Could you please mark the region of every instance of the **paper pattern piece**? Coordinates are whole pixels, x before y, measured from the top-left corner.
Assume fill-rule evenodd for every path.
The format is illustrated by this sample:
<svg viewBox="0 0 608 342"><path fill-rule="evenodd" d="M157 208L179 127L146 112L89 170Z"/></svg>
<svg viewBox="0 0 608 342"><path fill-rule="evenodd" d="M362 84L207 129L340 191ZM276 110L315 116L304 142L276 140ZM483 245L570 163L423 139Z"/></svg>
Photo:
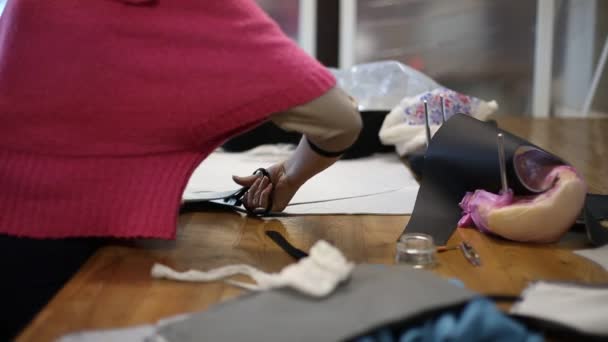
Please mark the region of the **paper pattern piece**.
<svg viewBox="0 0 608 342"><path fill-rule="evenodd" d="M378 154L370 157L348 160L341 160L311 179L300 188L284 212L286 214L373 214L402 215L411 213L419 186L412 173L394 153ZM270 146L266 145L247 152L238 153L214 152L195 170L186 188L183 198L185 202L195 202L200 195L210 192L218 192L235 190L240 187L232 181L231 175L248 175L260 167L266 167L286 159L291 151L283 146Z"/></svg>

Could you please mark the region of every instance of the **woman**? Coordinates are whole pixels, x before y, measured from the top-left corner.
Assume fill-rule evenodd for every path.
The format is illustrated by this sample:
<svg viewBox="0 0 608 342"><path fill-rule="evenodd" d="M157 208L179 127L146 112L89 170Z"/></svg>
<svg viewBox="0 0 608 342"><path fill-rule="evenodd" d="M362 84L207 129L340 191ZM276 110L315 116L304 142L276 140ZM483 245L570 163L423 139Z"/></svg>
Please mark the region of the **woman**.
<svg viewBox="0 0 608 342"><path fill-rule="evenodd" d="M283 210L303 182L334 163L356 138L361 128L360 116L347 96L335 86L335 80L327 70L295 46L251 0L202 1L198 0L69 0L59 1L9 0L0 22L0 266L5 270L1 290L4 306L0 341L15 334L106 238L174 238L181 196L190 174L205 157L226 140L269 119L284 129L303 133L303 138L292 157L267 169L268 173L234 178L237 183L249 189L242 199L248 210Z"/></svg>

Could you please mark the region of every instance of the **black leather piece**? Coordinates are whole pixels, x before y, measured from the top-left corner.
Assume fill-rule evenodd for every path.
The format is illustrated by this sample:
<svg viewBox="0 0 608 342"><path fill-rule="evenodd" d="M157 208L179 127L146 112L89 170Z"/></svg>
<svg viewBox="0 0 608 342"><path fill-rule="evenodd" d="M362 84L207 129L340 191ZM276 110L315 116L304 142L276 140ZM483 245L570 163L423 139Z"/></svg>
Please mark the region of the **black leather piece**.
<svg viewBox="0 0 608 342"><path fill-rule="evenodd" d="M593 244L598 246L608 244L608 227L603 227L599 221L608 220L608 195L592 194L588 194L583 212L585 225L587 230L587 234L588 238Z"/></svg>
<svg viewBox="0 0 608 342"><path fill-rule="evenodd" d="M519 137L500 129L492 122L483 122L463 114L456 114L441 126L431 141L424 157L422 168L422 180L413 212L404 232L411 233L415 232L430 234L439 246L445 245L456 228L461 215L459 204L466 192L481 189L496 193L500 190L500 177L497 147L497 133L503 132L508 183L516 194L530 194L516 176L512 161L514 153L519 146L526 145L542 149Z"/></svg>
<svg viewBox="0 0 608 342"><path fill-rule="evenodd" d="M409 167L411 171L415 174L417 178L421 178L422 176L424 166L424 162L425 150L417 150L410 154L409 154L405 157L407 161Z"/></svg>

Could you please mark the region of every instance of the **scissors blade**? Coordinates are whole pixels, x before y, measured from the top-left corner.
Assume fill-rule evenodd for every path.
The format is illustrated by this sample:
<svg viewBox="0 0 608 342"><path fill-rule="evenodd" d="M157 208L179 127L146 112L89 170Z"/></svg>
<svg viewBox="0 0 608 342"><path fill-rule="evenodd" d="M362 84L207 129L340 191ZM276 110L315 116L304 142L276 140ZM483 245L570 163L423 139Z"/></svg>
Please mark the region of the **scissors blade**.
<svg viewBox="0 0 608 342"><path fill-rule="evenodd" d="M186 198L183 200L186 202L202 202L214 200L219 200L223 199L228 202L235 200L239 197L240 193L243 189L237 189L239 190L234 190L219 192L195 191L188 192Z"/></svg>

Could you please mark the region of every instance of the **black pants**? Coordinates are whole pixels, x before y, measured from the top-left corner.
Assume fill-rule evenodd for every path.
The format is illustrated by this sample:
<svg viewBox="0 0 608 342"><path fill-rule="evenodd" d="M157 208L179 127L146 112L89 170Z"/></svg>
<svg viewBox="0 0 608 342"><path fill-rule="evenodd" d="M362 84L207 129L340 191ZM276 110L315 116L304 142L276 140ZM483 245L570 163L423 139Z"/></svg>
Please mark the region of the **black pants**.
<svg viewBox="0 0 608 342"><path fill-rule="evenodd" d="M4 235L0 235L0 337L0 341L10 341L25 327L53 296L103 243L101 239L40 239L18 238Z"/></svg>

